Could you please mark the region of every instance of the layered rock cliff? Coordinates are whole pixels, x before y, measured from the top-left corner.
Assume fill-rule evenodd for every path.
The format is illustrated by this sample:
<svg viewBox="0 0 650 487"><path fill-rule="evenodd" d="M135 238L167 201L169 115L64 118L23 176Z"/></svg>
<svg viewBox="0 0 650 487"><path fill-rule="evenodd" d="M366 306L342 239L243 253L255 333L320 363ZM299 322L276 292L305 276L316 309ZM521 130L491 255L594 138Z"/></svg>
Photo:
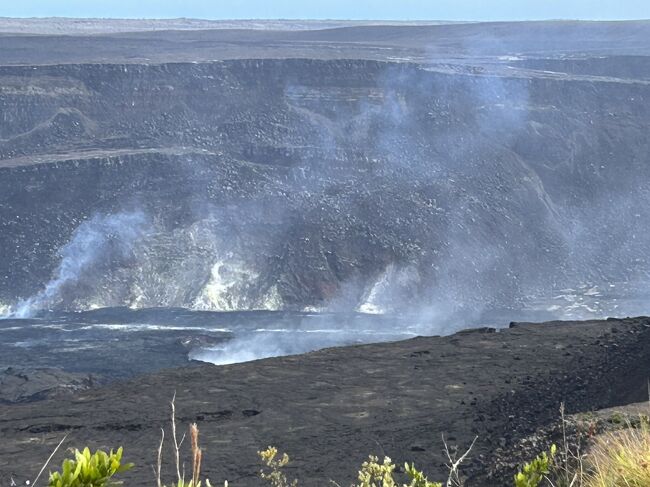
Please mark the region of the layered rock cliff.
<svg viewBox="0 0 650 487"><path fill-rule="evenodd" d="M464 58L450 61L433 54L424 60L380 59L288 59L285 55L311 35L320 53L327 52L327 42L318 31L283 40L275 58L184 62L165 62L92 62L45 65L37 62L36 44L47 50L46 38L10 38L26 44L23 65L7 61L0 68L0 249L0 303L23 309L84 309L101 306L182 306L203 309L333 309L394 310L417 307L516 308L525 297L580 283L633 282L643 286L650 268L647 259L648 193L644 183L648 176L648 57L592 57L584 52L599 47L597 40L575 44L571 60L557 49L546 55L515 57L511 45L489 44L491 54L485 59L461 49ZM394 43L415 52L416 40L440 47L435 35L453 36L454 26L398 28ZM339 57L363 37L379 53L378 28L342 29ZM515 45L531 51L533 43L517 27ZM127 36L112 43L120 60L128 48ZM215 43L208 31L186 35ZM643 45L622 43L619 49L637 52ZM224 33L240 43L250 34ZM470 27L485 36L492 26ZM632 30L642 34L643 22Z"/></svg>

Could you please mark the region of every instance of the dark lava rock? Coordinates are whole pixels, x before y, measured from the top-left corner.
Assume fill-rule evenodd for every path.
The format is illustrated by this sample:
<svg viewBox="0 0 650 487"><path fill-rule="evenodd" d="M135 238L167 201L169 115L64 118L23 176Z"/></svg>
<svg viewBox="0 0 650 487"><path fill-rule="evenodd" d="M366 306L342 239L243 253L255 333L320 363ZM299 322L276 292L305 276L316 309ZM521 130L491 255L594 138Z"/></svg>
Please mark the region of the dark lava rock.
<svg viewBox="0 0 650 487"><path fill-rule="evenodd" d="M22 368L10 367L0 372L0 403L19 403L58 397L89 389L93 384L93 378L88 375L69 373L55 368Z"/></svg>
<svg viewBox="0 0 650 487"><path fill-rule="evenodd" d="M169 402L175 391L179 428L197 420L201 431L205 473L216 482L227 479L234 485L258 485L256 451L271 444L290 454L289 476L299 477L303 486L316 486L333 479L342 485L354 479L356 471L368 454L390 455L398 464L408 460L426 470L430 478L442 479L445 473L442 434L461 451L479 436L465 469L468 486L501 486L508 483L515 464L504 464L495 472L494 463L512 457L521 441L545 426L557 423L559 404L564 401L568 415L641 400L647 395L647 372L650 365L650 318L523 325L495 333L463 333L447 337L422 337L400 342L329 349L303 355L270 359L221 367L208 365L168 370L66 397L32 403L0 406L0 478L18 478L28 472L36 472L55 444L68 433L67 446L125 447L125 457L138 466L123 477L132 486L151 482L150 465L154 464L161 427L169 428ZM164 450L166 467L172 463L170 444ZM565 347L571 345L572 355L565 355ZM599 344L618 345L604 350Z"/></svg>

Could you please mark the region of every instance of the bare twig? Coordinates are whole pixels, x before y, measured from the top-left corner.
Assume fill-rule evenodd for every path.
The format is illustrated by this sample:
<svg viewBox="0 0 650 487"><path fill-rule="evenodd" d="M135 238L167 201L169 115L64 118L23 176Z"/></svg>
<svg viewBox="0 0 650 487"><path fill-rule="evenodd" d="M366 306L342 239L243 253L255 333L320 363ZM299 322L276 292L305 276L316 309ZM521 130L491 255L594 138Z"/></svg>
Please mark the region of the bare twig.
<svg viewBox="0 0 650 487"><path fill-rule="evenodd" d="M66 439L67 439L68 435L65 435L52 452L42 467L35 479L32 483L32 486L35 486L40 477L53 457Z"/></svg>
<svg viewBox="0 0 650 487"><path fill-rule="evenodd" d="M564 457L564 466L563 466L565 481L565 485L569 483L569 448L566 433L565 405L562 401L560 405L560 410L562 426Z"/></svg>
<svg viewBox="0 0 650 487"><path fill-rule="evenodd" d="M162 487L161 475L162 463L162 455L165 433L164 428L161 428L161 439L158 450L157 461L157 468L156 473L157 487Z"/></svg>
<svg viewBox="0 0 650 487"><path fill-rule="evenodd" d="M175 454L175 458L177 477L179 483L184 483L181 475L180 458L180 445L177 440L175 412L175 408L176 390L171 401L172 419L172 435L174 444ZM180 443L182 444L183 439Z"/></svg>
<svg viewBox="0 0 650 487"><path fill-rule="evenodd" d="M579 443L576 450L576 456L578 464L579 472L577 473L579 481L578 486L579 486L583 485L584 481L584 474L583 455L581 452L581 448Z"/></svg>
<svg viewBox="0 0 650 487"><path fill-rule="evenodd" d="M478 436L476 436L469 447L462 456L457 459L453 458L449 450L448 446L443 434L443 438L444 449L447 457L450 463L449 468L449 474L448 479L446 483L446 487L462 486L462 485L458 471L459 467L469 454L478 438Z"/></svg>
<svg viewBox="0 0 650 487"><path fill-rule="evenodd" d="M569 485L569 487L573 487L576 482L578 479L578 473L575 473L571 482Z"/></svg>

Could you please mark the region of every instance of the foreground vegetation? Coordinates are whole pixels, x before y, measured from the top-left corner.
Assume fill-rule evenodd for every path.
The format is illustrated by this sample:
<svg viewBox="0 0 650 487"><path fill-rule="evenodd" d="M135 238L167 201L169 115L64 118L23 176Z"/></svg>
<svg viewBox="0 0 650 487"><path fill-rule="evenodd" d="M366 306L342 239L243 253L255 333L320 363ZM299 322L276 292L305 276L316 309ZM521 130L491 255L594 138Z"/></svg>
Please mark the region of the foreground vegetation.
<svg viewBox="0 0 650 487"><path fill-rule="evenodd" d="M650 487L650 422L644 414L636 421L620 421L620 428L591 438L585 453L581 453L579 447L569 447L565 427L566 421L561 407L563 444L559 446L553 445L547 451L521 466L513 480L514 487ZM49 487L109 487L122 484L115 477L134 466L122 462L122 448L107 453L100 450L93 453L87 447L83 451L72 450L73 457L64 460L59 471L50 472ZM372 455L360 467L356 481L350 487L444 487L461 487L465 484L459 468L472 450L474 443L459 457L453 456L445 443L444 447L448 460L448 475L444 482L430 481L423 471L417 469L415 465L407 463L403 466L405 481L399 482L395 477L397 467L388 456L382 460ZM199 445L199 430L196 424L191 424L189 429L191 476L186 478L184 464L181 459L181 448L186 435L178 439L175 417L175 407L172 399L172 414L171 429L176 477L172 483L165 483L162 478L163 452L166 431L162 431L155 473L156 487L213 487L208 479L201 479L202 450ZM273 487L299 487L299 479L288 479L284 469L290 462L289 456L272 446L258 453L261 463L259 477ZM32 485L35 485L50 460L63 442L62 440L43 467ZM326 483L342 487L331 480ZM229 487L226 480L223 487Z"/></svg>

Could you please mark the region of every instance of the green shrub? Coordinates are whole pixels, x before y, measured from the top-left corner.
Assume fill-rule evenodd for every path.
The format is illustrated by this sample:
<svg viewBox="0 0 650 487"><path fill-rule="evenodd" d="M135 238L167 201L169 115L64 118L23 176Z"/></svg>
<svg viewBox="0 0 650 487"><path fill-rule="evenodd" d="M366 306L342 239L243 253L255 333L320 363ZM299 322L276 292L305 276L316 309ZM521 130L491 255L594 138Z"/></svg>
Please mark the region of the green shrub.
<svg viewBox="0 0 650 487"><path fill-rule="evenodd" d="M551 449L549 453L543 452L532 461L525 464L519 472L515 476L515 487L537 487L551 471L551 467L553 466L553 460L557 451L557 447L555 445L551 445Z"/></svg>
<svg viewBox="0 0 650 487"><path fill-rule="evenodd" d="M266 450L258 452L258 454L265 468L261 469L259 474L262 479L267 481L272 487L297 487L297 480L289 481L288 480L282 469L289 463L289 456L285 453L279 458L277 458L278 452L276 447L269 446Z"/></svg>
<svg viewBox="0 0 650 487"><path fill-rule="evenodd" d="M358 477L359 483L352 487L400 487L393 477L393 473L396 467L388 456L384 458L383 463L379 463L378 458L374 456L369 456L369 460L363 463L359 472ZM410 480L410 484L402 484L402 487L442 487L442 483L430 482L424 474L424 473L416 469L414 465L406 463L404 467L407 474Z"/></svg>
<svg viewBox="0 0 650 487"><path fill-rule="evenodd" d="M368 461L363 463L359 472L358 477L359 483L354 487L396 487L397 485L393 478L393 473L395 466L389 457L385 457L382 464L380 463L377 457L370 455Z"/></svg>
<svg viewBox="0 0 650 487"><path fill-rule="evenodd" d="M121 483L112 480L113 475L126 471L134 466L131 464L121 464L123 448L119 448L116 453L112 450L107 454L106 452L99 450L92 454L87 447L82 451L74 450L75 459L64 459L61 472L55 472L50 474L49 481L49 487L101 487L115 485Z"/></svg>
<svg viewBox="0 0 650 487"><path fill-rule="evenodd" d="M370 455L368 460L363 463L358 474L358 483L351 487L400 487L398 483L394 480L393 473L396 467L388 456L384 458L383 463L379 463L379 458ZM273 487L297 487L297 480L289 481L282 470L290 461L289 456L285 453L278 457L278 449L270 446L265 450L258 453L265 468L260 471L260 477L265 480ZM422 472L416 469L414 465L406 463L405 470L410 480L409 485L403 484L402 487L442 487L442 483L430 482ZM334 485L339 485L333 482Z"/></svg>
<svg viewBox="0 0 650 487"><path fill-rule="evenodd" d="M427 478L422 471L417 470L413 464L409 465L407 462L405 465L405 470L411 481L408 487L442 487L442 483L434 482L430 482Z"/></svg>
<svg viewBox="0 0 650 487"><path fill-rule="evenodd" d="M515 475L514 480L515 487L538 487L545 477L549 475L557 449L556 445L552 445L549 454L543 452L530 462L523 465L522 469Z"/></svg>

